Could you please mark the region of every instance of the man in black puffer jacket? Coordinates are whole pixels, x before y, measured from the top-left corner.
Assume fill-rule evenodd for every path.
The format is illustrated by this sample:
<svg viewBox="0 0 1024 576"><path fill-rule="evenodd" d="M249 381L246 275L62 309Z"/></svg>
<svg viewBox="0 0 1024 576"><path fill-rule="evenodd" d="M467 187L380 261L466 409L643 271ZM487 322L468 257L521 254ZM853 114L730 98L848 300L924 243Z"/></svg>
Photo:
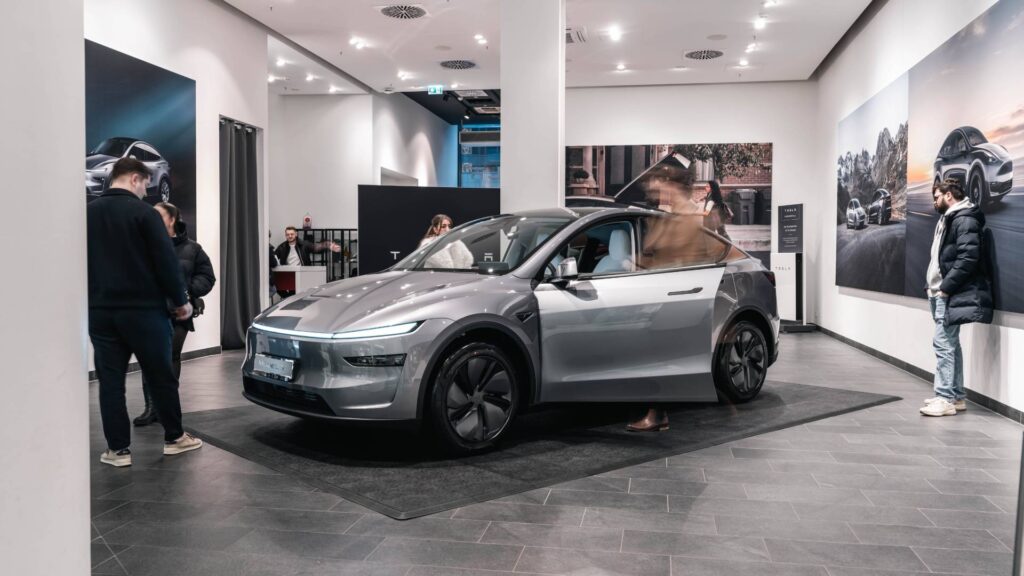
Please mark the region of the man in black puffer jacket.
<svg viewBox="0 0 1024 576"><path fill-rule="evenodd" d="M993 300L990 265L987 254L984 213L967 199L960 184L956 179L948 179L932 188L934 207L942 215L936 227L927 276L927 287L932 315L935 325L933 343L937 360L934 382L935 397L926 401L920 412L928 416L949 416L966 409L962 351L959 340L959 325L974 322L991 323L993 315Z"/></svg>
<svg viewBox="0 0 1024 576"><path fill-rule="evenodd" d="M185 223L181 221L178 208L171 203L160 203L155 206L173 243L189 298L197 316L202 313L203 307L201 299L211 291L215 283L215 274L210 259L201 246L188 237ZM188 318L174 321L171 356L175 377L180 379L181 365L181 354L185 340L189 332L194 331L193 315ZM143 388L145 403L144 412L133 420L134 426L145 426L159 421L159 416L152 403L150 386L143 375Z"/></svg>

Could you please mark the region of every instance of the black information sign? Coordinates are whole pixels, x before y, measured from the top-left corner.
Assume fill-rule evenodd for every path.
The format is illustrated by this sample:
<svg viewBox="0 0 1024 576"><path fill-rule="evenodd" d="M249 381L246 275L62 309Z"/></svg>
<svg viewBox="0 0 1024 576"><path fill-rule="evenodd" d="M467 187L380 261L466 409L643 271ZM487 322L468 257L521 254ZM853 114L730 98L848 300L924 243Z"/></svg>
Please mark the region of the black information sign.
<svg viewBox="0 0 1024 576"><path fill-rule="evenodd" d="M778 253L803 253L803 204L781 205L778 210Z"/></svg>

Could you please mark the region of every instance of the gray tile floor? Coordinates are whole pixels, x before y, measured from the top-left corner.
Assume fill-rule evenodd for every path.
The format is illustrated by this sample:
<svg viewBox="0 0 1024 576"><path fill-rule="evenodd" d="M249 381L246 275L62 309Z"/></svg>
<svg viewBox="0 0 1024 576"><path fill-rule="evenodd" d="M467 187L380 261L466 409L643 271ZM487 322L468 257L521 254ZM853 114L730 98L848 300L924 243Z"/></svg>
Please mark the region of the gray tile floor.
<svg viewBox="0 0 1024 576"><path fill-rule="evenodd" d="M165 575L285 575L316 574L493 576L497 574L752 575L876 576L919 573L1004 574L1010 573L1022 427L975 405L956 416L929 420L916 414L922 399L930 395L930 385L822 334L784 335L780 360L769 373L775 380L897 394L906 400L604 474L410 521L395 521L209 445L197 452L166 458L160 454L161 432L158 425L135 432L133 468L115 469L98 464L102 443L95 387L92 383L92 543L94 574ZM186 362L181 379L185 412L246 404L237 391L237 353ZM134 414L141 408L137 375L130 380L129 409Z"/></svg>

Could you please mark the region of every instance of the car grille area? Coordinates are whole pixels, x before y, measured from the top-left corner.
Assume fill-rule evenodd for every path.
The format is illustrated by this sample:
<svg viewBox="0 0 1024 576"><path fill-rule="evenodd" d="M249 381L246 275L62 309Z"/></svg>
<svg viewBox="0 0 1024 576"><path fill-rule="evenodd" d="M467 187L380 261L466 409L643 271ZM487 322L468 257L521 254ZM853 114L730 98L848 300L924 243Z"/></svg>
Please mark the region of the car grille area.
<svg viewBox="0 0 1024 576"><path fill-rule="evenodd" d="M321 396L315 393L245 377L243 381L245 392L252 397L263 402L286 409L297 410L305 412L330 416L336 415Z"/></svg>

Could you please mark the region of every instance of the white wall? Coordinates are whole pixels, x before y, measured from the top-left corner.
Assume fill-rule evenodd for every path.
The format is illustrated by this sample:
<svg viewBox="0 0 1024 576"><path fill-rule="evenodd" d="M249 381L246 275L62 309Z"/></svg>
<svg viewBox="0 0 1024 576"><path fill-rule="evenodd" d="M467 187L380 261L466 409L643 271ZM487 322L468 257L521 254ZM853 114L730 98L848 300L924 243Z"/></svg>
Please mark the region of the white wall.
<svg viewBox="0 0 1024 576"><path fill-rule="evenodd" d="M994 0L901 0L887 3L846 48L819 79L817 133L808 165L814 167L807 174L813 185L820 226L820 248L817 256L812 256L809 292L814 295L812 320L831 330L928 371L934 371L934 357L931 346L933 328L926 301L837 287L835 283L835 163L838 156L836 134L838 122L906 71L993 4ZM960 336L965 348L966 383L968 387L1018 409L1024 409L1024 388L1010 385L1024 377L1024 360L1014 353L1024 349L1024 316L997 313L995 324L989 326L973 324L965 328Z"/></svg>
<svg viewBox="0 0 1024 576"><path fill-rule="evenodd" d="M373 96L373 172L376 178L371 183L379 183L381 167L416 179L421 186L458 186L458 164L457 127L447 123L412 100L398 94Z"/></svg>
<svg viewBox="0 0 1024 576"><path fill-rule="evenodd" d="M307 212L312 216L314 227L356 228L358 223L357 202L359 184L379 184L381 168L416 178L421 186L457 186L458 153L456 127L447 123L406 97L395 95L374 95L270 96L269 160L270 164L270 223L274 244L283 241L283 228L289 225L299 225Z"/></svg>
<svg viewBox="0 0 1024 576"><path fill-rule="evenodd" d="M375 183L379 177L373 170L373 120L372 97L368 95L350 95L292 96L271 95L269 144L270 184L271 195L269 205L271 231L275 245L283 241L283 229L289 225L300 226L306 213L311 215L314 227L355 228L357 223L356 202L358 185Z"/></svg>
<svg viewBox="0 0 1024 576"><path fill-rule="evenodd" d="M261 128L267 128L267 36L265 31L212 0L132 0L85 0L85 38L196 80L196 121L197 239L210 256L216 271L220 272L220 182L218 121L221 115ZM220 346L220 306L219 284L206 299L206 313L196 321L196 331L186 340L185 351Z"/></svg>
<svg viewBox="0 0 1024 576"><path fill-rule="evenodd" d="M6 399L0 405L0 540L2 572L31 576L88 574L90 569L89 466L89 432L85 352L87 311L85 229L85 198L82 192L82 154L84 147L84 58L82 3L78 0L16 0L4 3L4 32L0 36L0 52L7 56L4 74L30 89L5 89L0 121L6 137L0 140L0 169L5 175L5 208L0 214L0 239L9 246L40 236L39 223L47 226L42 252L62 255L59 266L41 268L29 290L9 273L0 285L0 299L6 303L0 328Z"/></svg>
<svg viewBox="0 0 1024 576"><path fill-rule="evenodd" d="M566 89L565 146L769 142L773 144L772 205L805 203L804 222L813 223L815 216L806 199L817 191L808 177L808 162L817 146L813 139L815 130L816 88L813 82L766 83L640 87L582 88ZM815 227L805 224L805 250L812 251L818 242ZM787 302L796 298L790 281L785 288L780 282L779 299ZM772 242L774 251L776 239L773 231Z"/></svg>

